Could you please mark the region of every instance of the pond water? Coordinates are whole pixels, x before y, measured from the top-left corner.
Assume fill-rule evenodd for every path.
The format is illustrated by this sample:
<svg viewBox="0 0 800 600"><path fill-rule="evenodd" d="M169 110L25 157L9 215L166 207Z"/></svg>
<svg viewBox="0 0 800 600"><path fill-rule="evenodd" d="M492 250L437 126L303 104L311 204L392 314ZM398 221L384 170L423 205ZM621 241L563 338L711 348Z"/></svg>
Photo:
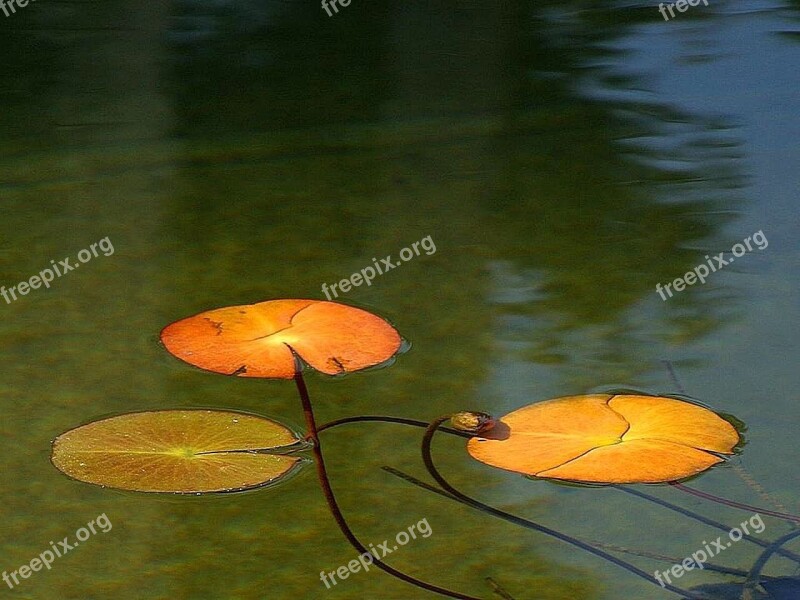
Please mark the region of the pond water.
<svg viewBox="0 0 800 600"><path fill-rule="evenodd" d="M438 598L372 569L327 587L320 578L357 556L338 531L309 466L283 486L237 494L182 498L107 490L70 480L49 464L50 443L61 432L97 418L132 410L193 407L226 408L268 415L302 430L303 415L292 382L222 377L187 367L161 348L157 334L168 323L209 308L280 298L326 298L324 289L390 255L399 266L333 298L389 318L412 346L388 367L334 379L312 375L307 380L320 422L361 414L388 414L425 420L470 408L500 415L530 402L617 387L689 395L748 424L744 453L691 483L702 490L756 504L798 509L800 255L798 251L800 2L701 2L665 21L656 5L618 2L352 2L329 17L317 2L257 0L57 2L39 0L0 18L0 195L0 284L7 290L68 258L81 265L42 286L0 298L0 357L3 559L0 569L12 573L93 520L110 525L7 589L9 595L35 599ZM516 599L674 598L678 596L564 544L487 516L402 481L380 468L389 465L428 481L419 454L421 430L389 424L353 424L322 433L331 480L348 520L361 539L375 546L424 521L431 530L386 557L393 566L426 580L479 598L499 598L487 577ZM483 501L578 537L666 557L621 556L650 573L689 556L721 532L616 489L577 487L532 481L476 463L450 437L434 444L436 461L454 484ZM633 486L733 526L754 515L702 501L665 486ZM742 540L715 561L747 571L762 549ZM732 250L738 257L685 288L674 280ZM695 569L677 580L682 588L740 579ZM765 573L797 575L797 563L776 556ZM785 523L765 517L764 539L773 540L790 530ZM425 239L424 250L402 262L401 250Z"/></svg>

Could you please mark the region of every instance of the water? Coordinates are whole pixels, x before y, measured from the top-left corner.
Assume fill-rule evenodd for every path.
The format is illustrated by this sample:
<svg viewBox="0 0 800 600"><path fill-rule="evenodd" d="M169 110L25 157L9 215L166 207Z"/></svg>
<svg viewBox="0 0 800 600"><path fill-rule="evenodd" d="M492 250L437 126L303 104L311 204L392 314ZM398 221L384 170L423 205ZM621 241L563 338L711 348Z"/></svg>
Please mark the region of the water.
<svg viewBox="0 0 800 600"><path fill-rule="evenodd" d="M39 0L0 20L0 102L1 284L8 288L106 238L114 247L10 303L0 299L3 489L3 570L11 572L104 513L112 524L8 591L26 598L434 598L372 569L326 588L319 576L356 557L329 516L311 468L277 488L227 496L178 498L109 491L67 480L48 463L50 441L62 431L102 416L148 408L217 407L263 413L299 428L302 416L292 383L233 379L195 371L167 355L156 340L165 324L205 309L273 298L325 298L322 289L430 235L436 247L338 298L392 320L413 347L390 367L333 380L311 375L308 382L321 422L355 414L391 414L422 419L470 408L501 414L533 401L617 386L676 392L663 361L669 360L687 393L748 423L748 444L738 461L777 499L797 511L798 297L797 2L702 3L666 23L655 5L536 3L352 3L331 18L314 2L249 2L51 3ZM323 433L333 485L350 523L364 541L376 545L426 518L433 533L401 547L386 560L418 577L479 597L492 598L489 576L517 599L671 598L675 596L561 544L471 511L395 478L379 468L385 464L424 477L418 449L421 432L394 425L358 424ZM683 558L720 533L611 489L577 488L525 480L473 462L458 439L435 444L436 460L455 484L489 502L580 537ZM761 230L769 243L663 301L656 290ZM765 503L728 467L705 474L693 485L750 502ZM645 489L734 525L751 516L650 487ZM748 569L759 550L743 541L726 550L718 562ZM727 581L718 575L692 570L678 581L683 587ZM774 557L766 573L796 574L794 563ZM774 540L788 529L769 519L763 536ZM632 559L649 573L670 563Z"/></svg>

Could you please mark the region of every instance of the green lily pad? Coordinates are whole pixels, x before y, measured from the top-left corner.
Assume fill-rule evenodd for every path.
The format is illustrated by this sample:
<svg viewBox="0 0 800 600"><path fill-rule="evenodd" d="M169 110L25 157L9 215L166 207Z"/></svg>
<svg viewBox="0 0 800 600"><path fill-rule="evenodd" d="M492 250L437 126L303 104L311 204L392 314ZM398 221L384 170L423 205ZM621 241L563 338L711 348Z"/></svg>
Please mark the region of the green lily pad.
<svg viewBox="0 0 800 600"><path fill-rule="evenodd" d="M51 459L56 468L72 478L101 486L125 490L182 494L239 491L274 484L296 471L308 459L291 454L309 447L294 431L271 419L241 412L206 410L161 410L125 414L96 421L65 432L54 440Z"/></svg>

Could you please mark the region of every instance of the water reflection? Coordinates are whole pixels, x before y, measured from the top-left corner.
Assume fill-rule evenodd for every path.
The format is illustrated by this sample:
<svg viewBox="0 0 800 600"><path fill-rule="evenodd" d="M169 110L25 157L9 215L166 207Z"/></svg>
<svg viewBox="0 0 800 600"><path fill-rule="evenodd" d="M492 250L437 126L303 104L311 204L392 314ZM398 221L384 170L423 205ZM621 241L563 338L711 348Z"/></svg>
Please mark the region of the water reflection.
<svg viewBox="0 0 800 600"><path fill-rule="evenodd" d="M739 140L732 124L690 114L650 101L642 79L619 68L626 56L612 45L646 17L642 11L624 11L622 21L597 24L602 12L558 10L551 6L533 9L524 2L439 12L404 6L401 11L372 6L353 20L320 20L297 6L273 16L268 25L270 49L258 54L270 60L229 62L233 47L249 53L261 30L242 33L238 25L222 18L208 31L213 51L201 56L189 36L176 71L178 105L192 112L181 115L181 130L264 128L399 119L400 136L387 127L370 130L334 130L324 144L311 149L315 154L374 154L376 144L390 146L377 173L361 160L359 176L372 179L394 174L385 185L398 188L409 181L407 171L439 179L473 179L468 196L443 199L449 205L462 204L465 215L454 224L466 238L525 279L535 276L539 299L503 303L502 312L536 317L534 358L555 359L576 346L568 332L594 329L591 340L597 355L627 366L625 375L633 377L645 363L639 353L649 334L684 341L711 332L725 317L713 309L720 295L689 292L672 303L681 315L653 306L644 323L634 323L639 303L652 303L654 285L688 271L705 252L721 245L720 230L735 216L736 192L741 186ZM337 215L369 212L354 199L337 199ZM203 82L206 72L225 72L226 84L212 88ZM453 114L471 115L473 130L453 126ZM285 85L295 71L305 74L300 84ZM424 130L438 132L435 142L417 134ZM441 199L427 211L445 212ZM296 40L303 40L303 53L296 52ZM372 26L366 32L360 19L368 19ZM390 215L406 207L386 207Z"/></svg>

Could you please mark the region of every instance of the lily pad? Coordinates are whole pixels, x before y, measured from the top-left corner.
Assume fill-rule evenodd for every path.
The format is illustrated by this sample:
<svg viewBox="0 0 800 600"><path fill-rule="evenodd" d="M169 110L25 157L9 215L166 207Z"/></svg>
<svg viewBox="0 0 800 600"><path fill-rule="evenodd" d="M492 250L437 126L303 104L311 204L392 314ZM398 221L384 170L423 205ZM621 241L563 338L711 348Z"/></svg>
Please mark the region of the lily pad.
<svg viewBox="0 0 800 600"><path fill-rule="evenodd" d="M526 406L503 416L489 433L469 440L467 450L474 458L489 465L535 477L589 483L654 483L678 480L697 474L724 460L719 455L730 454L739 442L739 434L730 423L712 411L697 405L672 398L638 395L595 394L560 398Z"/></svg>
<svg viewBox="0 0 800 600"><path fill-rule="evenodd" d="M308 459L290 454L308 447L290 428L268 418L234 411L194 410L161 410L157 411L129 413L96 421L65 432L53 441L51 460L57 468L72 478L101 486L134 491L184 494L239 491L274 484L290 475Z"/></svg>
<svg viewBox="0 0 800 600"><path fill-rule="evenodd" d="M212 372L247 377L292 379L295 374L295 353L309 366L327 375L339 375L379 365L391 359L401 348L402 340L398 332L383 319L366 311L336 302L294 299L279 299L252 304L213 309L175 322L162 329L161 340L168 351L185 362Z"/></svg>

